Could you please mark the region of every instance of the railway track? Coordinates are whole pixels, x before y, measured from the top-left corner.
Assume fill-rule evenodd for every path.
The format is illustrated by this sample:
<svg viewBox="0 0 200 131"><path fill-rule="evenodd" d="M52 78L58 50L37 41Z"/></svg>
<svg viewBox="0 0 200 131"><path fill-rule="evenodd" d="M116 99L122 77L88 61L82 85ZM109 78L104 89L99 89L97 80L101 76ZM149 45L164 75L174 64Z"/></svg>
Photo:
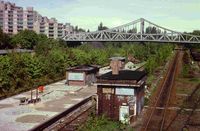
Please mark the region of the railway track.
<svg viewBox="0 0 200 131"><path fill-rule="evenodd" d="M48 120L44 122L39 125L36 126L29 131L47 131L51 130L62 131L60 130L72 131L76 130L77 127L82 123L84 123L90 114L91 113L96 113L96 95L92 95L88 97L61 113Z"/></svg>
<svg viewBox="0 0 200 131"><path fill-rule="evenodd" d="M163 131L165 127L166 118L167 114L167 108L169 104L170 99L175 78L178 66L180 52L179 50L175 52L175 55L173 59L170 63L169 67L165 76L162 82L157 91L156 96L151 104L151 106L154 108L149 108L147 111L146 119L144 121L143 125L141 129L143 131ZM157 107L161 107L164 109L157 109Z"/></svg>
<svg viewBox="0 0 200 131"><path fill-rule="evenodd" d="M198 127L196 126L200 127L200 123L196 123L191 120L192 116L196 113L195 112L198 108L199 105L200 107L200 95L199 97L200 89L200 83L184 101L183 104L179 110L177 111L175 116L174 116L166 127L165 130L168 131L172 130L173 127L174 129L173 124L176 120L177 122L178 117L181 116L183 111L185 111L186 108L189 108L184 105L187 103L190 103L190 105L189 105L191 109L190 113L189 114L186 119L183 119L184 123L181 128L180 130L187 129L190 127Z"/></svg>

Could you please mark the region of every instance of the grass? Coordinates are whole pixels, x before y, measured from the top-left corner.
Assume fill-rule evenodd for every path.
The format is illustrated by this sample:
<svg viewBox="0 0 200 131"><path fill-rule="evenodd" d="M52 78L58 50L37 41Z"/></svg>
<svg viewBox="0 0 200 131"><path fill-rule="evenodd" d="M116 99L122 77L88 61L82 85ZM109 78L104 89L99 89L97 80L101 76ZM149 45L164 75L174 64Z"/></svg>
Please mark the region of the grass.
<svg viewBox="0 0 200 131"><path fill-rule="evenodd" d="M176 93L179 94L188 94L188 95L193 91L189 88L176 88Z"/></svg>
<svg viewBox="0 0 200 131"><path fill-rule="evenodd" d="M193 78L189 79L190 82L195 83L200 83L200 78Z"/></svg>
<svg viewBox="0 0 200 131"><path fill-rule="evenodd" d="M175 81L182 82L190 84L196 84L200 83L200 78L186 78L184 77L180 78L180 77L175 79L177 80Z"/></svg>
<svg viewBox="0 0 200 131"><path fill-rule="evenodd" d="M129 126L130 125L120 123L120 122L113 121L109 119L104 116L91 116L88 120L87 122L86 122L78 128L78 131L134 131L134 129Z"/></svg>
<svg viewBox="0 0 200 131"><path fill-rule="evenodd" d="M177 84L176 87L176 93L179 94L190 94L196 87L199 83L198 81L200 80L197 78L177 78L176 80L176 84L177 83L182 83L179 85Z"/></svg>
<svg viewBox="0 0 200 131"><path fill-rule="evenodd" d="M149 75L147 79L147 83L146 81L147 85L150 85L155 78L155 76L153 75Z"/></svg>

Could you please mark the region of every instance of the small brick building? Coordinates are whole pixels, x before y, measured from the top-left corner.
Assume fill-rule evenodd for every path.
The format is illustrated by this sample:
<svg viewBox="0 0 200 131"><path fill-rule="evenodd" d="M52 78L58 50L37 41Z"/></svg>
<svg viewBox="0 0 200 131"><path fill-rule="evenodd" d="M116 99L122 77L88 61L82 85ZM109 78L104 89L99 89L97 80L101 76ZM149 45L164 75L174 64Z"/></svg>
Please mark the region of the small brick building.
<svg viewBox="0 0 200 131"><path fill-rule="evenodd" d="M98 105L98 114L101 115L103 114L114 120L119 120L123 122L125 122L134 121L134 120L138 114L140 114L144 104L144 89L146 77L146 73L143 71L139 71L125 70L115 67L120 67L120 61L119 64L115 58L115 62L111 61L110 65L112 69L112 71L97 77L97 83Z"/></svg>
<svg viewBox="0 0 200 131"><path fill-rule="evenodd" d="M66 83L70 86L82 86L89 85L95 82L96 82L96 77L99 73L99 66L85 65L80 66L74 67L67 69L66 76Z"/></svg>

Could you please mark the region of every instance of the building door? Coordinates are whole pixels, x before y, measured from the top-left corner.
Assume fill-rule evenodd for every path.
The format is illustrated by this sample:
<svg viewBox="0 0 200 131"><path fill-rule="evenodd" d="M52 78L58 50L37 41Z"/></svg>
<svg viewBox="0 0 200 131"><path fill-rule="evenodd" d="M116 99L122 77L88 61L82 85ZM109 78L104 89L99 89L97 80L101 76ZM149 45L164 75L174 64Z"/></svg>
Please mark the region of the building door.
<svg viewBox="0 0 200 131"><path fill-rule="evenodd" d="M120 106L119 113L119 120L123 123L129 123L129 106Z"/></svg>

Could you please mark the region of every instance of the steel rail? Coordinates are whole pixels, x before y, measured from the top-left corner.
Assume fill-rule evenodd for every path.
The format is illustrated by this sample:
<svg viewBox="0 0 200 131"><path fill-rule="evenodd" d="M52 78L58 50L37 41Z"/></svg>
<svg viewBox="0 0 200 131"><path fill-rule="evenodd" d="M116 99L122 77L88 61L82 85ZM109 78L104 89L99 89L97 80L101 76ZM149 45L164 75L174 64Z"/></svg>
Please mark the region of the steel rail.
<svg viewBox="0 0 200 131"><path fill-rule="evenodd" d="M170 72L173 67L173 64L175 60L171 61L170 63L170 66L167 71L166 76L164 79L163 84L162 82L161 86L162 84L161 89L159 93L158 97L154 98L156 99L156 104L155 102L154 107L152 111L151 112L150 116L144 129L146 131L152 118L152 117L156 110L156 107L158 103L162 93L163 93L165 87L165 83L166 84L168 79L171 72ZM176 58L175 56L174 60L175 58Z"/></svg>
<svg viewBox="0 0 200 131"><path fill-rule="evenodd" d="M174 64L175 68L174 66L174 71L171 73L173 73L172 77L171 86L170 84L169 94L167 100L166 107L164 109L163 116L161 121L162 121L160 129L160 131L162 131L164 127L166 115L167 107L169 103L171 96L171 91L174 85L174 79L175 79L178 67L178 62L179 50L176 55L175 62L174 60L175 63Z"/></svg>
<svg viewBox="0 0 200 131"><path fill-rule="evenodd" d="M72 119L70 121L66 122L65 121L63 122L59 125L54 126L49 129L51 130L61 130L66 127L68 126L78 118L83 115L91 109L97 106L93 104L92 105L88 107L82 112Z"/></svg>

